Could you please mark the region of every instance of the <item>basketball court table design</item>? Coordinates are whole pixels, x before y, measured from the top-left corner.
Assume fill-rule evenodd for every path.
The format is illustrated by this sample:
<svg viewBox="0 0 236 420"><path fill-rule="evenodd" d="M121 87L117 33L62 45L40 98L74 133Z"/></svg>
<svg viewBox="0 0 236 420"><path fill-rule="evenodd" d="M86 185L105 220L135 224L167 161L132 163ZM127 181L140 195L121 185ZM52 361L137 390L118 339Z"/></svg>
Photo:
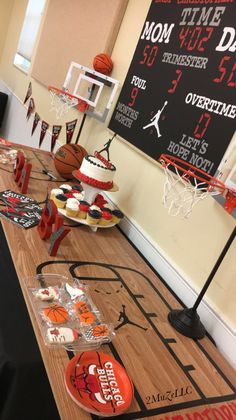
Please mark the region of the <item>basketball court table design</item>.
<svg viewBox="0 0 236 420"><path fill-rule="evenodd" d="M116 227L92 232L85 226L74 229L61 245L60 252L57 257L48 257L48 244L40 239L36 229L23 230L6 221L2 220L5 235L36 336L61 418L68 420L98 418L83 411L72 401L65 388L64 377L66 367L73 354L62 349L50 350L46 348L28 299L27 291L29 287L39 287L38 283L32 280L37 273L54 273L66 275L71 283L74 279L88 285L91 297L106 321L113 323L116 335L111 344L102 346L102 351L111 354L124 365L134 384L134 399L128 412L118 417L124 419L192 420L204 418L203 413L209 413L210 418L214 419L225 413L234 418L236 410L235 375L230 366L207 336L200 341L190 339L181 335L172 328L167 319L169 311L174 308L178 309L183 308L181 304L157 273L155 273ZM29 195L40 202L45 198L47 188L53 188L54 182L49 182L43 174L42 181L29 182ZM26 153L32 158L33 170L45 169L53 173L52 162L49 154L37 151L38 159L33 158L34 154L26 147ZM10 173L2 171L1 189L12 189L17 188Z"/></svg>
<svg viewBox="0 0 236 420"><path fill-rule="evenodd" d="M183 410L193 409L200 414L199 407L203 410L212 406L217 411L217 407L229 402L226 410L234 409L235 393L235 386L217 364L209 349L214 346L207 337L209 348L199 340L189 341L185 338L181 338L165 321L167 314L171 309L172 302L164 284L161 289L158 283L163 280L157 279L154 273L148 269L146 275L134 268L117 265L86 261L81 262L68 260L53 262L48 260L37 267L37 274L49 272L52 267L57 271L58 264L68 270L71 276L89 287L94 301L98 306L102 295L106 306L101 308L106 317L110 316L117 333L116 339L108 345L111 353L127 370L134 380L135 400L132 411L117 417L125 420L145 418L167 414L174 412L181 414ZM168 375L179 376L175 386L171 380L164 390L159 384L165 381L168 369L174 370ZM134 348L138 357L132 361ZM147 388L142 388L142 382L146 383ZM211 376L207 378L206 369ZM220 388L223 395L218 394ZM99 417L93 415L94 420ZM184 353L190 350L189 355ZM68 353L70 359L73 355ZM156 373L151 372L152 367ZM162 350L165 356L161 356Z"/></svg>

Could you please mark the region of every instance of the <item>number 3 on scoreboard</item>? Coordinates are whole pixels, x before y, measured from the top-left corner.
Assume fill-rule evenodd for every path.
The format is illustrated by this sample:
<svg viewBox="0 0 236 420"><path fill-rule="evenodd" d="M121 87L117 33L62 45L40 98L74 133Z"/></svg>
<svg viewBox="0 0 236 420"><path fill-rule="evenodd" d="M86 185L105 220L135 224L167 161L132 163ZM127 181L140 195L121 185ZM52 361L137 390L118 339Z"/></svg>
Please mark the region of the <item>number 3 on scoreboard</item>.
<svg viewBox="0 0 236 420"><path fill-rule="evenodd" d="M172 93L171 94L175 92L176 89L182 75L182 71L178 69L176 71L177 78L173 80L172 80L171 84L172 82L172 86L168 91L168 93Z"/></svg>

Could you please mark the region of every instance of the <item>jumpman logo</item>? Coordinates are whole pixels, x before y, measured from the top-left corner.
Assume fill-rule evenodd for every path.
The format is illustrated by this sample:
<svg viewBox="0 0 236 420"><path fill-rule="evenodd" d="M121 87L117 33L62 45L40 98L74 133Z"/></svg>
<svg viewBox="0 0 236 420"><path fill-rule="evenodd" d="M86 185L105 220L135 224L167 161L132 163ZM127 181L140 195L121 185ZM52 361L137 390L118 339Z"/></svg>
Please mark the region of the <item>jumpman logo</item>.
<svg viewBox="0 0 236 420"><path fill-rule="evenodd" d="M160 132L158 123L161 116L162 112L163 111L165 107L168 103L169 102L165 101L163 107L159 110L157 112L151 119L150 121L151 121L150 123L143 127L143 129L146 129L150 127L154 126L157 132L158 139L160 136L161 138L161 134Z"/></svg>
<svg viewBox="0 0 236 420"><path fill-rule="evenodd" d="M122 311L120 311L120 315L118 321L122 321L116 328L115 326L115 330L117 330L123 326L127 324L129 324L137 327L142 329L146 331L147 329L129 320L128 316L127 315L125 310L126 306L124 305L122 305Z"/></svg>

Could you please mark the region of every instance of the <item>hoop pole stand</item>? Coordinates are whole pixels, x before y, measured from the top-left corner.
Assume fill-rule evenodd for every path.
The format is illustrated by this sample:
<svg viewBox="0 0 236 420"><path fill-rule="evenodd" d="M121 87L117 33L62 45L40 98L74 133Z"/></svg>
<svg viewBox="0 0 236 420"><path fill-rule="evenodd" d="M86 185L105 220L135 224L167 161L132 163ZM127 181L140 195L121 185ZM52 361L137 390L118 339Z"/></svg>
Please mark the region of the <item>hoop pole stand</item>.
<svg viewBox="0 0 236 420"><path fill-rule="evenodd" d="M213 268L196 301L192 308L188 308L181 310L174 310L170 311L168 315L168 319L170 323L177 331L186 336L195 339L200 339L204 337L206 333L206 331L203 325L197 312L197 309L212 280L232 243L236 236L236 226L230 236L221 253Z"/></svg>
<svg viewBox="0 0 236 420"><path fill-rule="evenodd" d="M80 126L76 139L75 144L79 144L78 143L80 136L81 133L87 116L88 115L84 113ZM94 83L91 88L91 91L88 98L90 100L92 97L96 86Z"/></svg>

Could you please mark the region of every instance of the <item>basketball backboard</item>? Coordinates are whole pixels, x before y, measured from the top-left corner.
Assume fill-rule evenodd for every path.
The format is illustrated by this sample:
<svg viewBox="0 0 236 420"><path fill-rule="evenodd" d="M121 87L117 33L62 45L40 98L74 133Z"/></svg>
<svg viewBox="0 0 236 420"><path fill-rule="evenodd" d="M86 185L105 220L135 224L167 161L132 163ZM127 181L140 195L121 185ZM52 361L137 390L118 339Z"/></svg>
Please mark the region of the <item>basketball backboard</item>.
<svg viewBox="0 0 236 420"><path fill-rule="evenodd" d="M89 109L85 111L86 114L102 122L104 122L108 114L110 108L112 104L119 85L118 81L108 76L75 62L71 62L63 85L63 89L79 99L84 100L88 103Z"/></svg>

